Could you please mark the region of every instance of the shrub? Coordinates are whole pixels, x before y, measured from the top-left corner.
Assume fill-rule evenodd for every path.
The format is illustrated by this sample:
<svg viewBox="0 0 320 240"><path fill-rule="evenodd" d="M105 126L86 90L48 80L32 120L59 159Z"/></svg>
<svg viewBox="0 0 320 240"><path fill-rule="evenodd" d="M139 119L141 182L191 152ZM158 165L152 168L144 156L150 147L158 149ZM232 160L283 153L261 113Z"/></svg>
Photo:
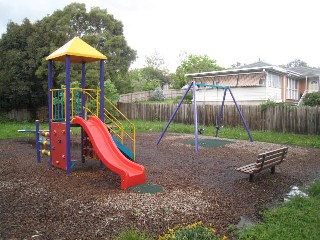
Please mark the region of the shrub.
<svg viewBox="0 0 320 240"><path fill-rule="evenodd" d="M159 87L157 88L151 93L150 100L155 101L164 101L165 99L165 97L161 88Z"/></svg>
<svg viewBox="0 0 320 240"><path fill-rule="evenodd" d="M189 91L184 100L184 103L189 104L191 104L193 99L193 93L190 91Z"/></svg>
<svg viewBox="0 0 320 240"><path fill-rule="evenodd" d="M260 104L261 110L262 112L268 109L268 108L277 106L277 103L269 99L264 103Z"/></svg>
<svg viewBox="0 0 320 240"><path fill-rule="evenodd" d="M269 99L264 103L260 104L261 110L262 112L265 111L269 108L273 108L277 106L282 107L280 108L287 109L289 111L291 111L291 107L286 104L287 103L281 102L278 103Z"/></svg>
<svg viewBox="0 0 320 240"><path fill-rule="evenodd" d="M158 240L170 240L177 239L186 240L190 239L205 240L219 240L222 238L220 238L216 235L216 231L212 228L210 227L206 227L202 222L199 222L195 223L183 226L184 225L179 225L173 228L169 228L167 234L166 232L163 236L159 236ZM227 239L226 235L222 239Z"/></svg>
<svg viewBox="0 0 320 240"><path fill-rule="evenodd" d="M303 104L307 106L320 106L320 92L313 92L315 93L310 93L306 94L306 95L303 101Z"/></svg>

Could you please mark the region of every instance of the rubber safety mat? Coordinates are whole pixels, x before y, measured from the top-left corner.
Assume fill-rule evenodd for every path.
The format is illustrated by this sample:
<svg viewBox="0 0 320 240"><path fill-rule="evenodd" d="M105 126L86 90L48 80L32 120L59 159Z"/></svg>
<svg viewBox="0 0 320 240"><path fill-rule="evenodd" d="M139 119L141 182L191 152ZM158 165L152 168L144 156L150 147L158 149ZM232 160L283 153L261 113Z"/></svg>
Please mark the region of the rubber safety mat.
<svg viewBox="0 0 320 240"><path fill-rule="evenodd" d="M200 146L210 148L216 148L228 144L235 143L233 142L228 140L212 139L198 139L198 146ZM196 141L192 140L190 141L182 142L185 144L189 144L194 146Z"/></svg>
<svg viewBox="0 0 320 240"><path fill-rule="evenodd" d="M149 193L154 194L160 192L164 191L163 190L162 186L156 185L149 183L145 183L147 184L140 184L129 188L127 189L131 190L141 193Z"/></svg>

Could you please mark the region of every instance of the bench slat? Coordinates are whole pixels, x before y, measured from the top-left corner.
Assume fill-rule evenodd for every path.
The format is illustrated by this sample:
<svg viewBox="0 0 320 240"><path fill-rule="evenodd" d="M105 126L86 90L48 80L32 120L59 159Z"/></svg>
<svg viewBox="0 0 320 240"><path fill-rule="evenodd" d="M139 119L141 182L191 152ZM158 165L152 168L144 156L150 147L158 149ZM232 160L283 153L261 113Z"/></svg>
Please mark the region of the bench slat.
<svg viewBox="0 0 320 240"><path fill-rule="evenodd" d="M288 147L285 147L271 151L265 152L258 155L258 157L262 156L263 155L270 156L268 155L273 155L273 154L281 152L281 153L283 152L287 153L288 151Z"/></svg>
<svg viewBox="0 0 320 240"><path fill-rule="evenodd" d="M262 162L264 159L264 161L268 161L268 160L280 157L281 158L286 156L286 154L284 153L276 153L278 154L269 155L267 156L263 155L260 157L258 157L257 162Z"/></svg>
<svg viewBox="0 0 320 240"><path fill-rule="evenodd" d="M285 159L288 152L288 147L283 147L285 148L282 148L267 152L259 154L258 153L258 158L256 162L254 163L248 164L241 167L236 168L236 171L239 171L245 173L250 174L250 181L252 181L254 173L258 173L264 169L271 168L271 173L274 173L275 169L275 166L281 163Z"/></svg>
<svg viewBox="0 0 320 240"><path fill-rule="evenodd" d="M278 151L274 153L273 154L269 152L269 154L259 154L258 157L257 163L260 162L262 162L264 159L264 161L268 161L269 159L273 159L278 157L283 158L281 157L286 157L287 153L286 151L282 151L278 152Z"/></svg>
<svg viewBox="0 0 320 240"><path fill-rule="evenodd" d="M257 170L256 165L256 163L252 163L238 168L236 170L241 172L248 173L253 173Z"/></svg>
<svg viewBox="0 0 320 240"><path fill-rule="evenodd" d="M266 168L266 165L281 163L283 160L282 156L277 156L277 157L272 159L266 160L265 160L263 164L263 168ZM261 168L262 164L262 161L260 162L257 161L256 163L256 167L259 168Z"/></svg>

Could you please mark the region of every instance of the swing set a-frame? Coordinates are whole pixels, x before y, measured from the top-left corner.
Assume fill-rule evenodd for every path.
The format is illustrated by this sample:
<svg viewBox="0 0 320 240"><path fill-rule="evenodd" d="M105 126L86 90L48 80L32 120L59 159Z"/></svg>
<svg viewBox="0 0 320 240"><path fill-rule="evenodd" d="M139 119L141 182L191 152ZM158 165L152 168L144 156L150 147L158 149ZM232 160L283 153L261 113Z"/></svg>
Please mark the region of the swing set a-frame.
<svg viewBox="0 0 320 240"><path fill-rule="evenodd" d="M216 127L216 130L215 137L218 137L219 132L223 115L225 100L227 92L229 92L232 98L236 108L238 112L242 122L247 132L251 142L253 142L254 141L249 128L239 107L232 92L230 87L228 86L223 86L207 84L197 83L194 81L192 81L178 104L161 134L157 142L157 146L161 141L161 140L165 134L170 124L173 120L181 105L186 96L191 89L193 89L193 100L194 120L194 124L195 146L195 152L198 153L198 119L197 112L196 91L196 87L209 87L219 89L223 89L224 91L222 103L220 108L220 112Z"/></svg>

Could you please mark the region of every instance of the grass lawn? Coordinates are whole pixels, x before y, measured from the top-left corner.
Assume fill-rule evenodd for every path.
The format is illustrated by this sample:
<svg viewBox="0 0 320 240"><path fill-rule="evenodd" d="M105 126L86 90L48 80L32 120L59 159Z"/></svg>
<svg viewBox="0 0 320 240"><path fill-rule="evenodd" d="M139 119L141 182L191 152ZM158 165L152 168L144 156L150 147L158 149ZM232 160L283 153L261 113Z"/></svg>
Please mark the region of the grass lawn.
<svg viewBox="0 0 320 240"><path fill-rule="evenodd" d="M313 147L320 148L320 136L314 135L307 135L288 133L284 133L265 131L251 131L254 141L275 143L280 144L285 144L296 145L306 147ZM222 138L249 140L249 136L244 127L241 126L233 128L225 127L219 131L219 137ZM162 132L167 123L166 122L148 121L138 121L133 121L136 126L137 132ZM171 123L167 131L169 132L194 134L194 125L189 125L178 123ZM215 136L216 130L215 126L205 127L204 136Z"/></svg>

